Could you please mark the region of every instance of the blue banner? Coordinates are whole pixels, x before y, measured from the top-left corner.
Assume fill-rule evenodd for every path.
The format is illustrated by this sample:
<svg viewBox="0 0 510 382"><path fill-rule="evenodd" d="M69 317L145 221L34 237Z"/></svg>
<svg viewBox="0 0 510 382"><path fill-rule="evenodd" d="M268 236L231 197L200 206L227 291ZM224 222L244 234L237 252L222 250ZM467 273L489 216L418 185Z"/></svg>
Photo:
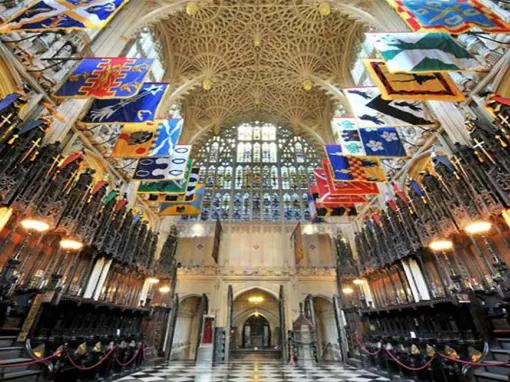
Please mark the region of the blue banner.
<svg viewBox="0 0 510 382"><path fill-rule="evenodd" d="M406 152L398 134L397 129L393 128L387 128L367 129L359 128L359 134L362 141L365 152L367 156L396 157L403 157L407 156Z"/></svg>
<svg viewBox="0 0 510 382"><path fill-rule="evenodd" d="M134 96L139 92L143 82L151 67L153 59L141 58L133 58L115 57L113 58L84 58L77 67L67 78L63 85L55 94L56 97L65 98L73 97L78 98L98 98L102 99L121 98L129 98Z"/></svg>
<svg viewBox="0 0 510 382"><path fill-rule="evenodd" d="M91 108L81 122L93 124L130 123L140 123L154 121L158 112L158 108L168 88L168 83L144 83L141 88L138 94L131 98L121 99L95 100Z"/></svg>
<svg viewBox="0 0 510 382"><path fill-rule="evenodd" d="M183 127L183 119L176 118L172 119L159 121L158 126L158 134L156 139L152 146L151 151L151 157L159 157L172 155L174 152L176 144L177 145L181 135Z"/></svg>
<svg viewBox="0 0 510 382"><path fill-rule="evenodd" d="M18 30L24 30L29 32L68 29L99 29L106 25L115 14L129 0L42 0L36 2L31 6L24 9L8 22L0 25L0 33L7 33Z"/></svg>
<svg viewBox="0 0 510 382"><path fill-rule="evenodd" d="M381 162L375 157L348 156L342 155L341 146L337 145L326 145L326 150L328 158L333 175L335 181L343 181L347 182L352 181L381 182L387 182L384 172Z"/></svg>

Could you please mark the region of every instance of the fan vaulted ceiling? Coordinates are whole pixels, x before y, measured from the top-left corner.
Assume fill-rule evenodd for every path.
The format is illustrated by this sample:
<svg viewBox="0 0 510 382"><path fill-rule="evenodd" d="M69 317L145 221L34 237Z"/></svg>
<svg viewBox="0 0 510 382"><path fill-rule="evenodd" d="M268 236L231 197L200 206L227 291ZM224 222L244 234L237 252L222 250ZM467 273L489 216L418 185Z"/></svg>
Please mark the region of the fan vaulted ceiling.
<svg viewBox="0 0 510 382"><path fill-rule="evenodd" d="M313 131L325 138L334 109L334 96L328 93L328 87L349 84L350 80L349 72L355 51L365 29L362 23L344 13L317 1L277 0L218 0L212 1L182 2L180 9L170 15L159 15L160 19L151 26L161 45L163 58L167 65L167 80L171 83L174 90L169 102L181 101L187 127L186 138L191 139L198 132L215 131L237 122L257 119L284 124L304 133ZM342 1L358 7L365 4L367 0ZM150 3L156 7L163 7L172 1L162 0Z"/></svg>

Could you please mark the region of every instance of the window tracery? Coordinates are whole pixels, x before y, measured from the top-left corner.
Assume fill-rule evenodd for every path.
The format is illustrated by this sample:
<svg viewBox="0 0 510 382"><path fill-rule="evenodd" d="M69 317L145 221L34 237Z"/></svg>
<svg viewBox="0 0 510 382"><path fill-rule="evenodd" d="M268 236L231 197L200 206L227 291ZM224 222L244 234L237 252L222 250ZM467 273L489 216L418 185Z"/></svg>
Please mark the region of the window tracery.
<svg viewBox="0 0 510 382"><path fill-rule="evenodd" d="M252 123L244 123L224 130L222 134L212 137L198 150L195 163L201 170L200 178L205 182L206 190L200 220L242 220L284 221L309 220L307 200L307 192L309 180L313 179L313 169L319 165L320 153L307 141L299 136L295 136L291 130L270 124L256 121Z"/></svg>

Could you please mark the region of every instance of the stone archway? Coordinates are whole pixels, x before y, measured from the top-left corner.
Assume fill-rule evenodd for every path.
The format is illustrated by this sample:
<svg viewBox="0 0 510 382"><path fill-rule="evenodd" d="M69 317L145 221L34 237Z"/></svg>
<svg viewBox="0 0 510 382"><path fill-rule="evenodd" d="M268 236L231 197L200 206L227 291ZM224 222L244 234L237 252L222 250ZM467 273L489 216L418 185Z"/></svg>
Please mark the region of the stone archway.
<svg viewBox="0 0 510 382"><path fill-rule="evenodd" d="M279 300L272 294L260 288L255 287L237 294L233 301L231 351L234 358L243 358L264 357L279 358L281 354L280 321L279 304Z"/></svg>
<svg viewBox="0 0 510 382"><path fill-rule="evenodd" d="M334 308L333 304L330 300L320 296L318 296L313 298L314 311L315 315L315 329L318 355L320 360L325 361L339 361L341 358L340 347L338 341L338 332L336 324Z"/></svg>
<svg viewBox="0 0 510 382"><path fill-rule="evenodd" d="M195 359L200 329L202 315L200 314L202 300L202 296L192 295L191 296L184 298L179 305L175 327L175 332L172 345L172 351L171 360L191 360Z"/></svg>
<svg viewBox="0 0 510 382"><path fill-rule="evenodd" d="M242 339L241 348L246 349L253 349L257 350L270 348L271 340L271 333L269 321L261 314L253 314L244 322L241 337L242 335Z"/></svg>

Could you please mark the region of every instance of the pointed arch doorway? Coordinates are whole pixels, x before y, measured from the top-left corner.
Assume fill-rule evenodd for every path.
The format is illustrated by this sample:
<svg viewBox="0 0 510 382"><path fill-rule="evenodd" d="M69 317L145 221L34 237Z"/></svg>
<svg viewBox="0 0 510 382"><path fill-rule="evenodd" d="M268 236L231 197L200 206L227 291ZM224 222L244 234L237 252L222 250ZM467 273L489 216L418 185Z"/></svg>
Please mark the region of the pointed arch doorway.
<svg viewBox="0 0 510 382"><path fill-rule="evenodd" d="M246 349L258 350L271 349L271 330L269 322L263 315L255 313L248 318L245 322L243 326L242 337L242 341L241 348Z"/></svg>
<svg viewBox="0 0 510 382"><path fill-rule="evenodd" d="M208 299L205 294L201 296L195 295L186 297L179 303L176 315L175 325L170 360L183 360L187 361L196 360L198 347L200 342L200 335L202 327L202 318L208 311Z"/></svg>
<svg viewBox="0 0 510 382"><path fill-rule="evenodd" d="M233 299L232 310L230 347L232 359L259 360L272 360L281 359L282 355L282 332L280 299L268 292L258 288L254 288L242 293Z"/></svg>

